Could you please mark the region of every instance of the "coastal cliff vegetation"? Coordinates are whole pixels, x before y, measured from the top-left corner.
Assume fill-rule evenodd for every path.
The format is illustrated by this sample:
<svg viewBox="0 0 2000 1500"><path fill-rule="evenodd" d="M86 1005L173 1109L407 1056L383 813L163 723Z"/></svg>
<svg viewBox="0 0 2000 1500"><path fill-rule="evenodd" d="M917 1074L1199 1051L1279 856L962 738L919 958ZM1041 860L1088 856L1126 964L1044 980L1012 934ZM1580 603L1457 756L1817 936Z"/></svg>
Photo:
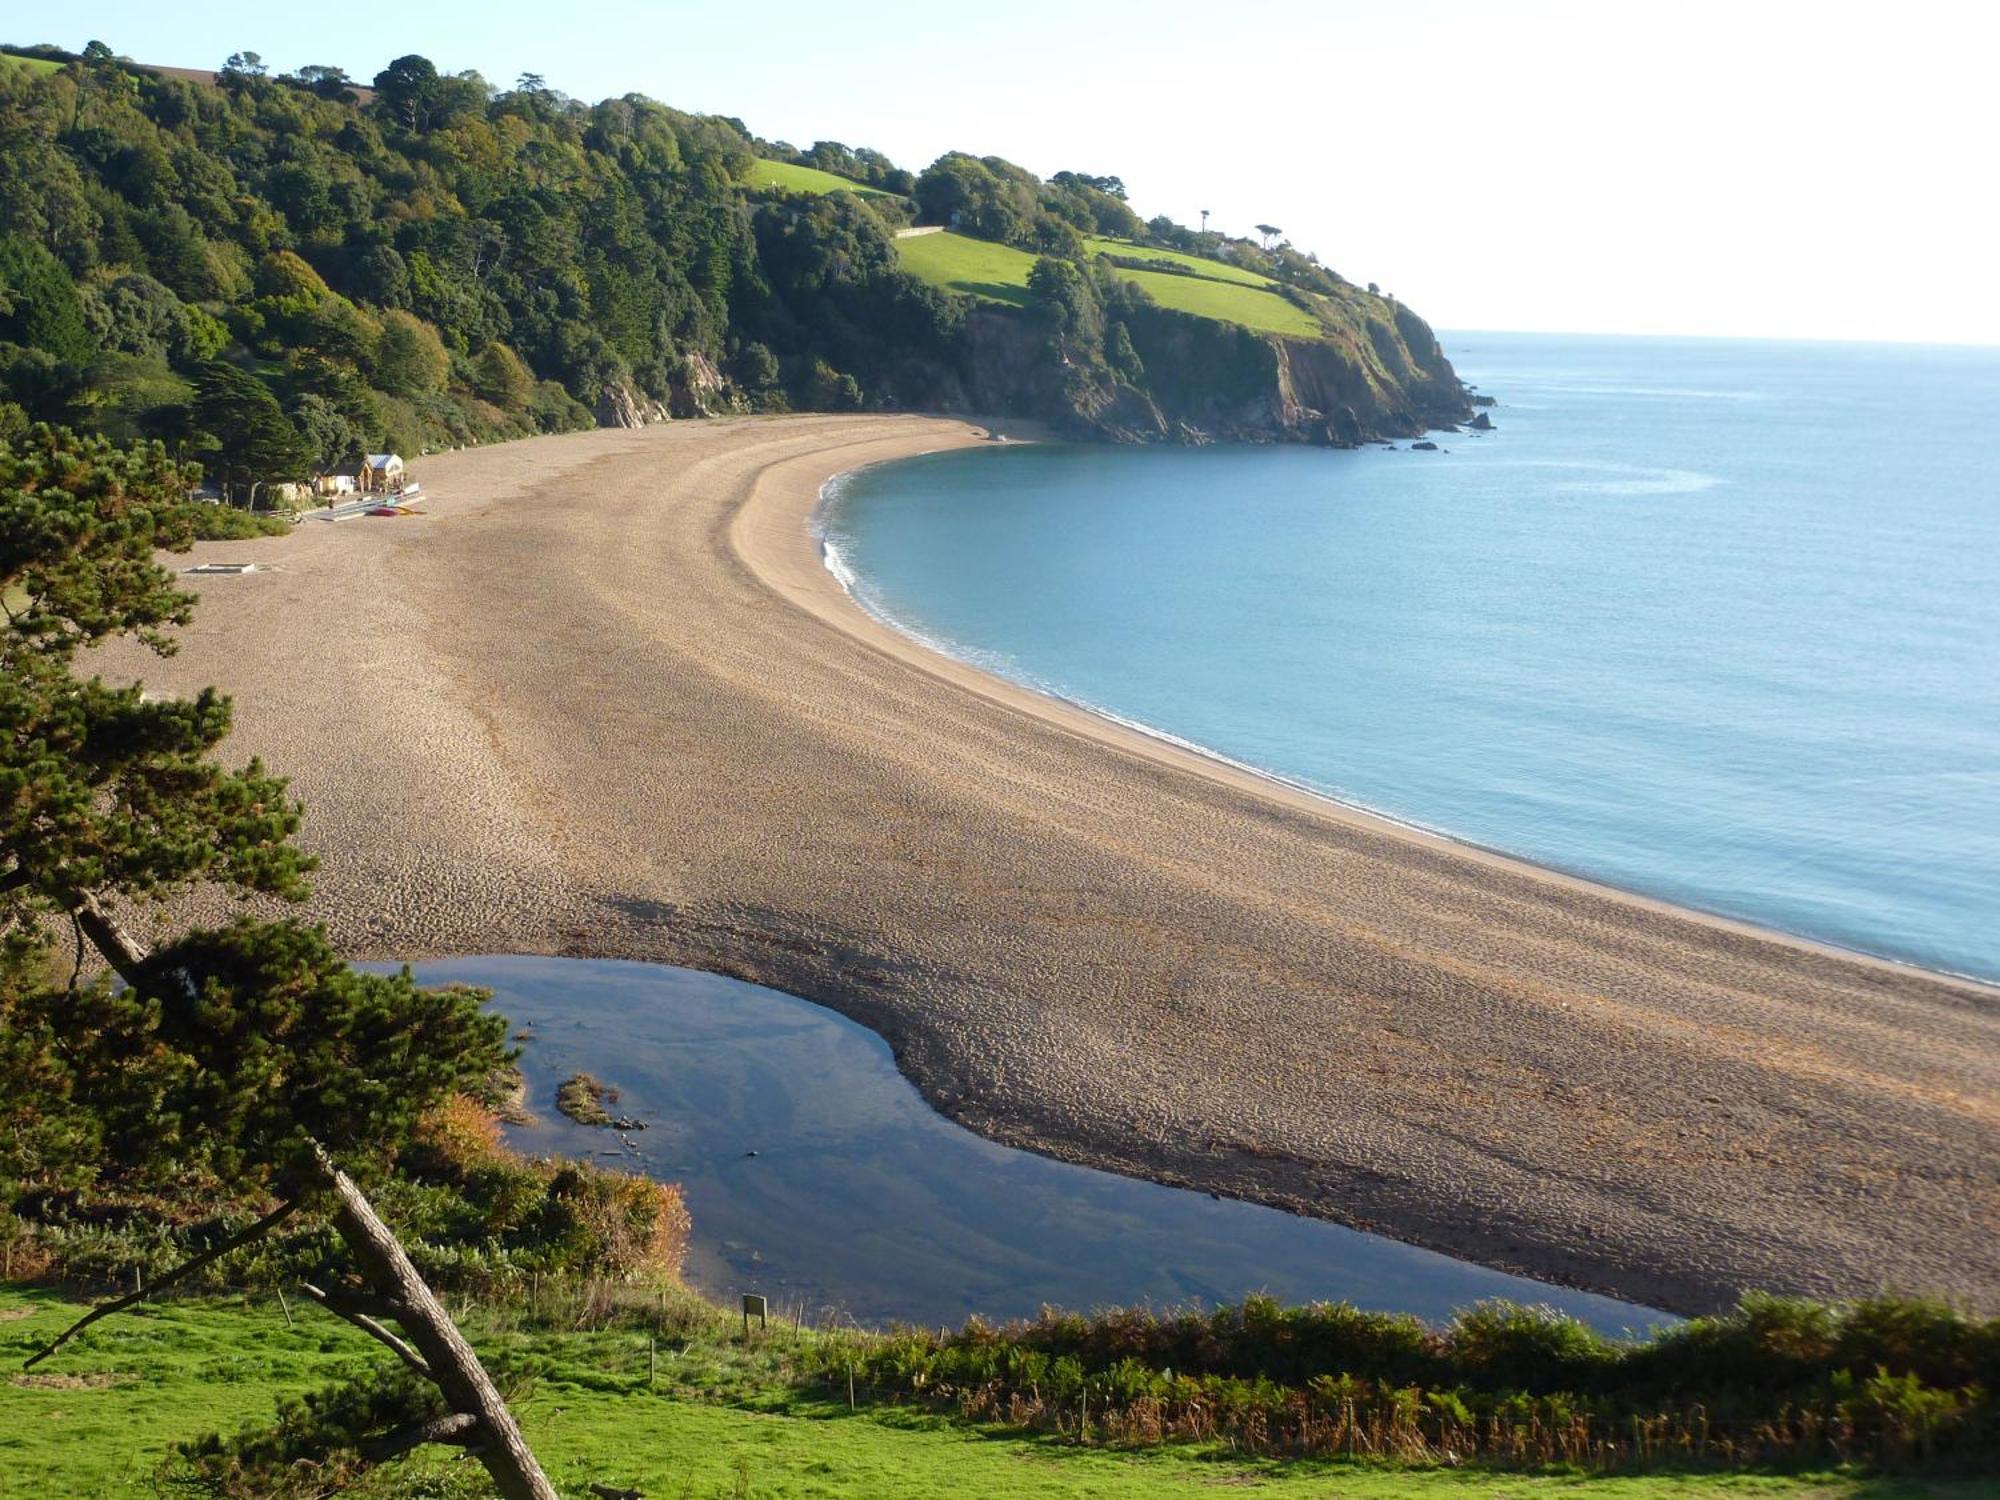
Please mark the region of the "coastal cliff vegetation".
<svg viewBox="0 0 2000 1500"><path fill-rule="evenodd" d="M999 158L950 153L919 173L830 141L804 150L758 138L740 120L686 113L635 94L587 105L528 75L508 89L404 55L364 86L327 67L274 77L248 52L204 78L137 65L95 42L80 55L26 48L0 79L0 435L39 421L164 444L240 499L350 465L365 451L420 452L583 426L733 411L896 409L971 410L1044 419L1075 435L1195 442L1217 437L1345 443L1448 424L1468 414L1463 390L1420 317L1272 237L1229 238L1134 214L1119 179L1064 171L1045 181Z"/></svg>

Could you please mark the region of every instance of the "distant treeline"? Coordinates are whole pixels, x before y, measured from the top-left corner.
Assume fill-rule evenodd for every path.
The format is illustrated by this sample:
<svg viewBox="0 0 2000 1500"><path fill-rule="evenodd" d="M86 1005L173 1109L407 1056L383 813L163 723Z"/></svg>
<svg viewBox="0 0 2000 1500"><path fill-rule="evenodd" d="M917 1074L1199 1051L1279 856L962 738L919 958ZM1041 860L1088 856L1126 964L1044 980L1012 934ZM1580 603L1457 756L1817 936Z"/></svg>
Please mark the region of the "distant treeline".
<svg viewBox="0 0 2000 1500"><path fill-rule="evenodd" d="M892 242L895 226L916 219L1020 246L1075 268L1077 276L1044 280L1062 303L1042 323L1110 329L1132 290L1095 295L1082 237L1097 234L1185 248L1222 245L1163 218L1141 223L1117 178L1062 171L1046 182L1003 160L952 153L916 175L876 152L823 141L806 150L756 139L739 120L683 113L638 95L585 105L528 74L509 89L405 55L362 87L329 66L272 77L254 53L233 55L208 81L135 65L94 42L80 54L16 47L61 67L0 67L0 438L41 420L127 439L156 437L239 492L348 465L362 451L423 451L649 413L925 405L959 385L969 359L965 301L903 273ZM789 194L750 186L757 156L821 166L891 196ZM1135 377L1116 343L1040 349L1053 390L1078 366L1107 387ZM1327 291L1340 280L1296 252L1231 241L1229 255L1300 287Z"/></svg>

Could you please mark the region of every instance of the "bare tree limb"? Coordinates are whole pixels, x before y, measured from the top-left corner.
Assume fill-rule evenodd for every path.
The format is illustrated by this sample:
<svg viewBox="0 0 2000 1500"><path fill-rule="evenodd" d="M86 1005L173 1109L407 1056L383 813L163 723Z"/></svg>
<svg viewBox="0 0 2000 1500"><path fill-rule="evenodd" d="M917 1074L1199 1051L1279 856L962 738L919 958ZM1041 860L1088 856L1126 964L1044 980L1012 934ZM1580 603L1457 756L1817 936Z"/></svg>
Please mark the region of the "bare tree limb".
<svg viewBox="0 0 2000 1500"><path fill-rule="evenodd" d="M136 983L139 969L147 957L147 948L131 935L91 892L75 892L71 905L72 914L90 940L115 971L129 983Z"/></svg>
<svg viewBox="0 0 2000 1500"><path fill-rule="evenodd" d="M130 1307L175 1284L237 1249L271 1232L298 1208L298 1199L286 1201L249 1227L167 1273L152 1285L94 1308L24 1362L24 1369L31 1368L54 1353L64 1344L93 1323Z"/></svg>
<svg viewBox="0 0 2000 1500"><path fill-rule="evenodd" d="M330 1312L355 1326L390 1349L411 1369L426 1379L435 1382L435 1377L430 1366L413 1346L372 1317L342 1305L345 1299L337 1299L310 1283L301 1283L301 1290L312 1300Z"/></svg>
<svg viewBox="0 0 2000 1500"><path fill-rule="evenodd" d="M364 1445L363 1456L372 1462L381 1463L427 1444L446 1444L458 1446L471 1446L481 1441L478 1418L467 1413L453 1413L445 1416L411 1424Z"/></svg>
<svg viewBox="0 0 2000 1500"><path fill-rule="evenodd" d="M371 1317L377 1320L397 1320L408 1311L407 1305L391 1297L339 1286L319 1288L319 1301L330 1311L342 1316L354 1314Z"/></svg>

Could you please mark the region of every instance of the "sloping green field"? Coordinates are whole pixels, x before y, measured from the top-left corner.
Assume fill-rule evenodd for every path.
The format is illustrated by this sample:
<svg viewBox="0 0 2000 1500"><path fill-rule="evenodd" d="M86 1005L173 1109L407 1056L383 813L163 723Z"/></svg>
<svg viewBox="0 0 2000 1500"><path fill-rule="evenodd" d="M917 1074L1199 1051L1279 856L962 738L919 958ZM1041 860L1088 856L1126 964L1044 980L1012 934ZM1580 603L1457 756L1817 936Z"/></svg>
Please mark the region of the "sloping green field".
<svg viewBox="0 0 2000 1500"><path fill-rule="evenodd" d="M1186 267L1191 273L1212 279L1260 288L1274 285L1271 279L1256 272L1221 261L1163 248L1140 245L1127 241L1095 237L1085 239L1085 246L1091 253L1146 260L1162 260Z"/></svg>
<svg viewBox="0 0 2000 1500"><path fill-rule="evenodd" d="M34 73L52 73L60 71L64 65L51 59L35 57L29 57L8 53L0 53L0 69L18 69Z"/></svg>
<svg viewBox="0 0 2000 1500"><path fill-rule="evenodd" d="M949 231L899 238L895 243L903 268L923 280L944 289L977 298L1026 306L1026 286L1037 257L1019 249Z"/></svg>
<svg viewBox="0 0 2000 1500"><path fill-rule="evenodd" d="M793 192L819 194L847 192L865 196L891 196L880 189L864 185L825 171L801 165L759 158L746 181L753 188L775 188Z"/></svg>
<svg viewBox="0 0 2000 1500"><path fill-rule="evenodd" d="M904 268L922 279L947 290L992 301L1026 305L1025 287L1036 257L1011 247L947 231L899 239L896 243ZM1257 284L1120 268L1118 274L1144 288L1161 306L1262 331L1312 338L1321 336L1321 325L1303 310ZM1196 265L1215 265L1186 257Z"/></svg>
<svg viewBox="0 0 2000 1500"><path fill-rule="evenodd" d="M1144 288L1161 306L1258 330L1307 338L1319 338L1323 331L1319 322L1297 306L1274 293L1254 287L1199 277L1119 268L1120 275Z"/></svg>
<svg viewBox="0 0 2000 1500"><path fill-rule="evenodd" d="M634 1488L663 1500L988 1500L1186 1500L1245 1491L1276 1500L1619 1500L1970 1500L1993 1491L1977 1482L1865 1479L1839 1472L1802 1475L1660 1474L1614 1478L1242 1459L1223 1450L1176 1447L1124 1453L959 1424L905 1408L817 1400L764 1375L782 1355L762 1341L746 1349L737 1337L660 1344L657 1373L649 1378L647 1340L630 1332L481 1336L475 1316L472 1334L483 1349L506 1343L536 1357L543 1372L520 1409L525 1433L563 1494L584 1495L592 1483ZM22 1357L79 1313L77 1304L46 1294L0 1288L0 1494L50 1500L132 1500L159 1494L154 1473L174 1442L270 1421L276 1394L307 1390L385 1357L349 1326L301 1305L289 1325L273 1299L192 1301L145 1309L104 1322L32 1374L18 1372ZM445 1475L472 1476L463 1459L431 1449L366 1489L370 1495L402 1494L461 1494Z"/></svg>

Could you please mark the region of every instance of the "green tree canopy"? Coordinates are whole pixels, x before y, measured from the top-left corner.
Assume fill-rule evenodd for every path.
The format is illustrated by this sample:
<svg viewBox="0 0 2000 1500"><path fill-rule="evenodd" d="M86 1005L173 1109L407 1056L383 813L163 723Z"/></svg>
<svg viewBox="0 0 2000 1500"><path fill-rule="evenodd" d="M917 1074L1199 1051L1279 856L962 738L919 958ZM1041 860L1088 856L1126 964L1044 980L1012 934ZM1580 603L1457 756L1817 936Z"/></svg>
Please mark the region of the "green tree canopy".
<svg viewBox="0 0 2000 1500"><path fill-rule="evenodd" d="M16 234L0 238L0 339L41 350L61 360L82 362L92 354L94 346L75 285L62 265L43 247Z"/></svg>
<svg viewBox="0 0 2000 1500"><path fill-rule="evenodd" d="M97 985L74 995L45 995L37 1021L66 1037L67 1097L98 1119L108 1160L148 1181L201 1171L242 1191L267 1188L289 1196L318 1179L318 1143L330 1143L350 1171L377 1173L411 1137L420 1121L453 1094L479 1086L508 1060L505 1018L482 1013L476 991L419 988L408 974L372 975L347 968L315 927L245 920L218 931L195 930L148 955L126 988Z"/></svg>
<svg viewBox="0 0 2000 1500"><path fill-rule="evenodd" d="M397 395L414 396L430 393L442 387L450 370L450 357L436 329L421 319L400 309L386 312L370 365L375 382L383 389Z"/></svg>
<svg viewBox="0 0 2000 1500"><path fill-rule="evenodd" d="M519 413L526 410L534 400L535 386L533 375L515 352L505 344L495 341L484 346L474 362L474 390L484 399L510 413Z"/></svg>
<svg viewBox="0 0 2000 1500"><path fill-rule="evenodd" d="M257 486L303 479L311 472L313 454L268 389L254 377L227 362L211 361L196 371L194 416L200 435L196 445L207 457L209 470L231 494L247 489L253 500Z"/></svg>
<svg viewBox="0 0 2000 1500"><path fill-rule="evenodd" d="M280 781L255 762L228 772L209 757L229 729L229 704L211 691L187 700L148 698L138 688L73 678L67 666L78 649L112 635L133 635L160 652L172 649L164 631L187 620L195 599L153 560L156 548L183 549L191 538L184 495L191 474L168 461L157 443L124 452L101 440L38 426L23 442L0 446L0 593L10 600L8 626L0 635L0 858L0 927L17 928L49 916L93 918L102 899L161 898L198 881L219 881L243 891L298 897L311 861L289 843L299 818Z"/></svg>

